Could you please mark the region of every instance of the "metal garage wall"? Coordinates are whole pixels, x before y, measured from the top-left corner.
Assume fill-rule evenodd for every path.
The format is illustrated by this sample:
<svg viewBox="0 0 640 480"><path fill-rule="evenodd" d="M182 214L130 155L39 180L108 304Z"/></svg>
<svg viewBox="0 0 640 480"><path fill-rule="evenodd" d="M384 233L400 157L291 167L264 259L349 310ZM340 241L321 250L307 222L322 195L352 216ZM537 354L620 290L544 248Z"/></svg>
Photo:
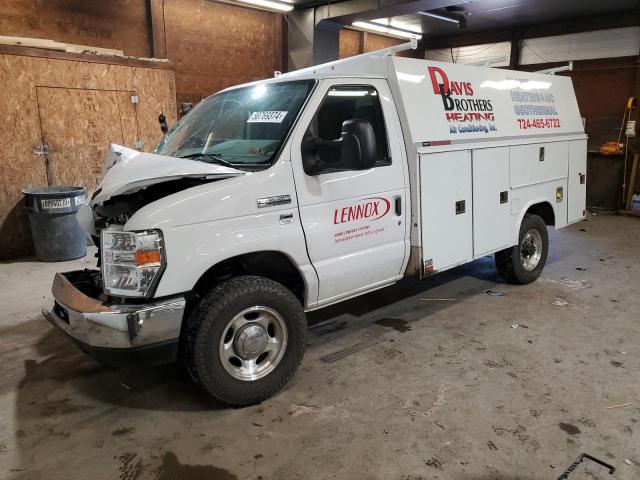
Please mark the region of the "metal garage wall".
<svg viewBox="0 0 640 480"><path fill-rule="evenodd" d="M144 150L150 150L158 143L162 136L157 120L158 112L163 111L172 125L176 120L174 73L170 69L148 67L109 64L81 61L82 55L75 60L0 53L0 83L5 87L0 99L0 203L0 260L30 254L31 248L29 228L23 206L21 190L26 185L61 184L71 182L90 188L94 186L100 173L109 142L119 141L133 148L138 140ZM44 142L51 150L50 155L38 155L37 150ZM133 107L130 99L133 92L139 97L139 103ZM43 56L53 56L53 52L41 51Z"/></svg>
<svg viewBox="0 0 640 480"><path fill-rule="evenodd" d="M524 65L531 64L538 64L542 62L558 62L570 60L581 60L630 56L638 55L640 44L640 26L595 31L523 40L520 63Z"/></svg>
<svg viewBox="0 0 640 480"><path fill-rule="evenodd" d="M640 42L640 27L619 28L522 40L520 65L534 64L593 59L632 56L637 55ZM426 51L426 59L436 61L460 63L469 63L482 61L497 56L506 55L508 60L510 52L510 42L497 42L499 43L479 44L449 49L435 49ZM508 61L494 64L495 67L508 66Z"/></svg>
<svg viewBox="0 0 640 480"><path fill-rule="evenodd" d="M506 56L506 61L493 64L494 67L509 66L510 42L500 42L492 44L480 44L471 46L459 47L448 49L443 49L427 50L424 57L428 60L443 62L451 62L463 64L482 61L504 55Z"/></svg>

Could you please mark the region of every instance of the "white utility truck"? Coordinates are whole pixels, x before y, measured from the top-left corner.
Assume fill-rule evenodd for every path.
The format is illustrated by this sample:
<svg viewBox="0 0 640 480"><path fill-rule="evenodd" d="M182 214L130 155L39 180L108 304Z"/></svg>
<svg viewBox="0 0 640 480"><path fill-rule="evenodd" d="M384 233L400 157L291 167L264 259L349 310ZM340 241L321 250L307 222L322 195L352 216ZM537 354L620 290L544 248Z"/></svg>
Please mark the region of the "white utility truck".
<svg viewBox="0 0 640 480"><path fill-rule="evenodd" d="M271 79L227 89L202 101L170 130L152 154L113 145L101 180L77 215L81 224L99 247L99 269L57 273L53 286L55 305L45 318L64 331L87 353L107 363L182 361L195 382L216 399L231 405L251 405L272 395L288 383L303 358L307 327L304 313L391 285L408 275L422 278L494 253L498 271L509 282L524 284L536 280L546 261L548 249L547 226L561 228L585 216L586 139L571 80L566 77L427 61L393 56L400 46L277 76Z"/></svg>

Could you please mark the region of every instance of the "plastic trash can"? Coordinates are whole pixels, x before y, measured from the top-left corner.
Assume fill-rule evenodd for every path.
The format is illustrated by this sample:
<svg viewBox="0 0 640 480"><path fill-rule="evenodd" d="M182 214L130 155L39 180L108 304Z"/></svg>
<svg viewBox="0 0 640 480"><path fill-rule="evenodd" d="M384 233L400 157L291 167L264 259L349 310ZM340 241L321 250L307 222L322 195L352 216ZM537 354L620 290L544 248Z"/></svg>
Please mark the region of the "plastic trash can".
<svg viewBox="0 0 640 480"><path fill-rule="evenodd" d="M70 260L80 258L86 255L87 247L86 237L76 218L76 213L85 200L85 189L81 187L63 186L56 186L52 187L26 187L22 192L25 196L25 207L29 212L31 231L34 244L36 257L40 260L49 262Z"/></svg>

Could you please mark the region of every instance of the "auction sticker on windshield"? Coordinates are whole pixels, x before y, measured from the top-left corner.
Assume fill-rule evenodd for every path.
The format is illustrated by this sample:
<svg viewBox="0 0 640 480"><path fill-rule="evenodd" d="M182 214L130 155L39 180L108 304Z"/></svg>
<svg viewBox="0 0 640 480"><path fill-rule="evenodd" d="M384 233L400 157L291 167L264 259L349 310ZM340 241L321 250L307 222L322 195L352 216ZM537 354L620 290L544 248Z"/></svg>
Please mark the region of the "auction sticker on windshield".
<svg viewBox="0 0 640 480"><path fill-rule="evenodd" d="M284 119L288 112L286 111L260 111L256 112L252 112L246 123L281 123Z"/></svg>

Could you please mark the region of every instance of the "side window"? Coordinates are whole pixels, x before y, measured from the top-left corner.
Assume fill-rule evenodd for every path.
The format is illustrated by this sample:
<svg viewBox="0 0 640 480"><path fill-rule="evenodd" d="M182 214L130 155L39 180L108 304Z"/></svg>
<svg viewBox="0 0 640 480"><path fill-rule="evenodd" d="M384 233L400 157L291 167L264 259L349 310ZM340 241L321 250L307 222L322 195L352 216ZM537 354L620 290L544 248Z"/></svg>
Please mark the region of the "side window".
<svg viewBox="0 0 640 480"><path fill-rule="evenodd" d="M346 86L334 86L328 92L305 133L302 145L303 168L308 175L348 170L353 170L390 165L391 161L389 154L387 136L382 108L377 90L371 86L350 85ZM359 138L356 145L363 145L362 138L369 140L366 155L370 160L352 159L354 150L344 135L345 129Z"/></svg>

